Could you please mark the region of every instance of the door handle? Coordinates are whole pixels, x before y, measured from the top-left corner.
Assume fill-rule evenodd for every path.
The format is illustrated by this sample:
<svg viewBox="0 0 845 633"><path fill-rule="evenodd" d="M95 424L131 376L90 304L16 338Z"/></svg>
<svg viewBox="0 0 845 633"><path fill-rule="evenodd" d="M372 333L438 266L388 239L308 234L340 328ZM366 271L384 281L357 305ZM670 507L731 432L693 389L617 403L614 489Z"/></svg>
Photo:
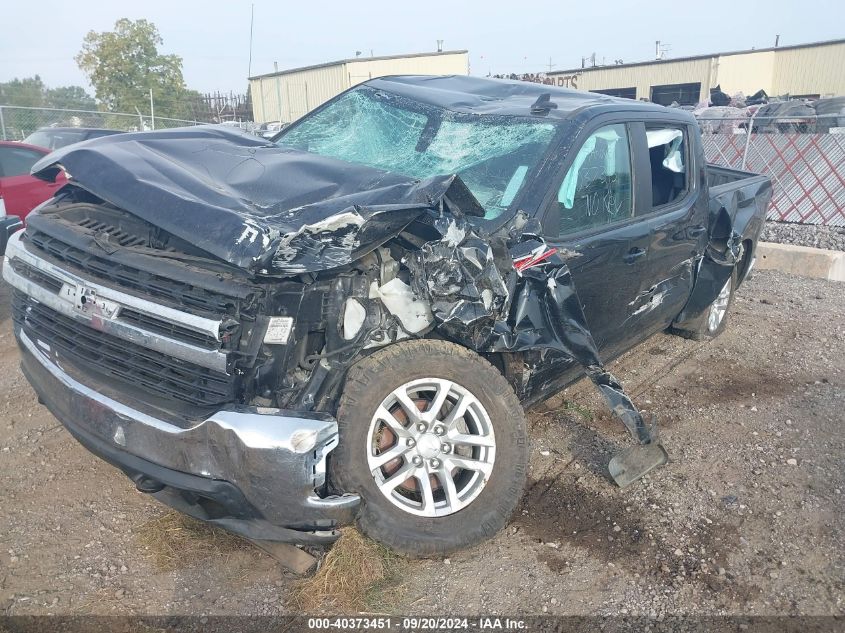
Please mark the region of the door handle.
<svg viewBox="0 0 845 633"><path fill-rule="evenodd" d="M645 256L647 251L644 249L637 247L629 250L627 254L622 257L623 261L628 264L633 264L639 259Z"/></svg>

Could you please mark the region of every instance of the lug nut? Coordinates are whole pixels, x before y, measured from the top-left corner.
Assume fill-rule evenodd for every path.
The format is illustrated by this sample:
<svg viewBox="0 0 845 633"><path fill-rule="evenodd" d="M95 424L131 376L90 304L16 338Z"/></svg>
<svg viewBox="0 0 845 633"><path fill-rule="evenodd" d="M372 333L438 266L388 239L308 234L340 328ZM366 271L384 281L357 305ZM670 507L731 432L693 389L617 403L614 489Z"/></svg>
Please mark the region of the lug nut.
<svg viewBox="0 0 845 633"><path fill-rule="evenodd" d="M434 427L434 431L436 435L443 435L445 431L444 427L439 425Z"/></svg>
<svg viewBox="0 0 845 633"><path fill-rule="evenodd" d="M417 426L417 430L420 432L425 432L426 430L426 425L422 423L419 423Z"/></svg>
<svg viewBox="0 0 845 633"><path fill-rule="evenodd" d="M443 443L441 446L441 452L445 453L449 453L451 450L451 446L447 443Z"/></svg>
<svg viewBox="0 0 845 633"><path fill-rule="evenodd" d="M435 469L440 467L440 462L437 458L432 458L429 462L430 467Z"/></svg>
<svg viewBox="0 0 845 633"><path fill-rule="evenodd" d="M408 438L406 441L406 445L409 447L414 447L416 444L415 440L412 438Z"/></svg>
<svg viewBox="0 0 845 633"><path fill-rule="evenodd" d="M422 465L423 463L422 457L421 457L417 455L413 457L412 461L414 465L418 467Z"/></svg>

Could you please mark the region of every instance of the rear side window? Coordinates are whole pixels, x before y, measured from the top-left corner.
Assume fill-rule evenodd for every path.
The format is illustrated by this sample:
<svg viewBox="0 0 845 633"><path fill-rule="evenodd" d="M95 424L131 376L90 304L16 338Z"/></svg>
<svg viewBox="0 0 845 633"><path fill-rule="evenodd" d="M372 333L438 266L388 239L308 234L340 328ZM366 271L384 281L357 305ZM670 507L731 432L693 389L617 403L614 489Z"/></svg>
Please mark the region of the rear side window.
<svg viewBox="0 0 845 633"><path fill-rule="evenodd" d="M101 137L114 135L114 132L103 130L93 130L89 132L86 137L86 140L97 138L101 138Z"/></svg>
<svg viewBox="0 0 845 633"><path fill-rule="evenodd" d="M631 155L627 129L623 123L603 127L590 135L579 150L560 187L557 200L560 216L560 235L566 235L628 219L633 215Z"/></svg>
<svg viewBox="0 0 845 633"><path fill-rule="evenodd" d="M24 139L25 143L39 146L51 149L57 149L80 141L85 140L85 132L80 130L62 130L53 129L51 130L40 130L35 132Z"/></svg>
<svg viewBox="0 0 845 633"><path fill-rule="evenodd" d="M688 189L687 148L685 129L681 127L660 126L646 128L646 134L651 171L652 207L659 207L670 204L682 198Z"/></svg>
<svg viewBox="0 0 845 633"><path fill-rule="evenodd" d="M0 147L0 177L11 177L29 174L32 167L43 155L25 148L9 147Z"/></svg>

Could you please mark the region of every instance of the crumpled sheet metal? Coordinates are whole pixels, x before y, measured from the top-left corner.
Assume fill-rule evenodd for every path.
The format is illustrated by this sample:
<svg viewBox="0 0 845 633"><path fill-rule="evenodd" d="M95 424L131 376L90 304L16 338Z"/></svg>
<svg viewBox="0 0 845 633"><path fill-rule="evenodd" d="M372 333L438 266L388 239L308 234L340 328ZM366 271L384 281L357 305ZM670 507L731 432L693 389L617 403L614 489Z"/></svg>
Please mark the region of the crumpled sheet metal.
<svg viewBox="0 0 845 633"><path fill-rule="evenodd" d="M483 333L493 325L496 315L502 313L509 303L510 290L498 269L505 262L509 263L503 241L482 239L461 216L440 214L432 223L443 238L425 243L419 250L408 253L406 264L412 270L412 284L416 293L428 299L435 319L443 332L454 338L465 341L470 347L477 349L482 345L485 337ZM494 246L498 251L498 266Z"/></svg>
<svg viewBox="0 0 845 633"><path fill-rule="evenodd" d="M605 369L587 322L568 266L563 258L536 236L523 232L530 239L513 242L519 231L512 231L508 242L500 236L481 237L467 224L459 219L440 220L439 227L443 239L427 244L408 261L415 281L415 289L429 299L438 328L452 338L480 352L520 352L532 350L552 349L572 357L579 363L601 394L610 410L626 427L634 439L643 444L655 441L656 436L617 379ZM528 252L544 252L536 265L518 271L512 260ZM466 235L458 245L452 245L446 237L447 231L454 231L453 223ZM500 247L499 257L494 253Z"/></svg>
<svg viewBox="0 0 845 633"><path fill-rule="evenodd" d="M772 195L771 181L767 179L748 179L744 187L731 189L711 197L708 229L709 241L702 256L699 260L694 284L689 299L675 321L675 326L682 329L689 327L709 308L731 276L736 266L745 255L741 236L750 217L764 217Z"/></svg>
<svg viewBox="0 0 845 633"><path fill-rule="evenodd" d="M202 127L110 136L58 150L35 165L32 172L45 180L55 176L61 165L82 188L232 264L254 273L291 274L328 270L353 262L397 235L417 218L433 227L442 238L426 241L420 249L407 252L406 263L413 272L414 289L429 300L435 321L442 333L480 352L516 352L551 348L569 355L582 365L610 408L640 443L653 440L640 414L616 378L604 369L581 307L568 266L560 254L548 252L528 268L516 270L513 258L545 247L543 241L518 225L526 220L518 217L497 235L481 235L465 220L468 215L483 216L484 211L456 174L418 180L275 145L249 135L219 127Z"/></svg>
<svg viewBox="0 0 845 633"><path fill-rule="evenodd" d="M468 215L484 215L484 211L455 174L419 180L313 154L280 147L252 135L220 127L197 127L153 132L113 135L59 149L35 164L32 174L47 180L54 179L61 165L78 186L223 260L253 273L288 274L326 270L353 262L402 230L408 223L431 208L441 207L448 198L450 210Z"/></svg>

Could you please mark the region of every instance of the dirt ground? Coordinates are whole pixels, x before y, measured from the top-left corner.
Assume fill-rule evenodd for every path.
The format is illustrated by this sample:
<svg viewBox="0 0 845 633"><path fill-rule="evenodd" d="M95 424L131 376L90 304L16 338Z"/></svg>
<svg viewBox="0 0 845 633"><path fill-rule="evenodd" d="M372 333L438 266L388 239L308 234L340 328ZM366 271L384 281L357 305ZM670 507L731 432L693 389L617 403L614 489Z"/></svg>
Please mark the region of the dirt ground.
<svg viewBox="0 0 845 633"><path fill-rule="evenodd" d="M652 338L611 366L641 407L657 416L672 463L624 491L612 486L605 471L609 456L626 440L621 427L604 412L590 386L582 382L530 414L533 442L529 488L509 527L492 541L447 559L403 562L384 601L374 597L379 611L420 614L620 614L661 616L669 614L844 615L843 460L845 453L845 286L763 271L741 288L725 335L705 345L662 334ZM296 578L258 550L219 531L196 527L135 490L126 477L83 450L38 402L20 372L5 286L0 292L0 607L0 614L279 614L292 612Z"/></svg>

